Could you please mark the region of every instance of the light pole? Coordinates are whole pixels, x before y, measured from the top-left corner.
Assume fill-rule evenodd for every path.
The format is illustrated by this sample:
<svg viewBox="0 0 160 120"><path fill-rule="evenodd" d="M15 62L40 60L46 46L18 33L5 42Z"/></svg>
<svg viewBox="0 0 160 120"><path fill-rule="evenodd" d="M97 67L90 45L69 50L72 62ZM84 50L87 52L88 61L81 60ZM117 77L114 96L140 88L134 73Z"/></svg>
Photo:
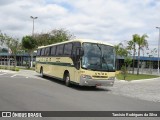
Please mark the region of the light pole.
<svg viewBox="0 0 160 120"><path fill-rule="evenodd" d="M30 17L33 21L33 26L32 33L32 37L34 37L34 20L38 18L39 17L35 17L31 16ZM31 69L33 66L33 52L31 55Z"/></svg>
<svg viewBox="0 0 160 120"><path fill-rule="evenodd" d="M38 18L39 17L35 17L31 16L30 17L33 21L33 27L32 32L32 36L34 36L34 20Z"/></svg>
<svg viewBox="0 0 160 120"><path fill-rule="evenodd" d="M160 27L155 27L159 30L159 34L158 45L158 75L159 73L159 61L160 49Z"/></svg>

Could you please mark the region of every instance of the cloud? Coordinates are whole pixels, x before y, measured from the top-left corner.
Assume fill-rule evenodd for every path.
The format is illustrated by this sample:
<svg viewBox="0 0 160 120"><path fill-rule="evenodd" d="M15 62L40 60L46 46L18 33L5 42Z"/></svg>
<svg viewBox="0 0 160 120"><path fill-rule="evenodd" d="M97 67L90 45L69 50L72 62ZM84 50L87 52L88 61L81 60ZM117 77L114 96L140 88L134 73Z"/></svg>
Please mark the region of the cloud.
<svg viewBox="0 0 160 120"><path fill-rule="evenodd" d="M80 1L74 0L13 0L1 0L0 3L1 7L0 8L0 17L1 15L0 22L0 28L2 32L5 32L13 36L21 37L28 34L32 34L32 20L30 19L30 15L39 17L35 21L35 32L49 31L56 28L65 28L75 35L78 39L79 38L100 39L101 40L107 41L113 44L117 44L122 41L127 40L132 40L132 35L136 33L141 35L145 33L149 35L148 41L151 48L157 47L158 32L155 28L156 26L160 26L160 14L159 10L160 6L160 2L153 0L137 1L131 0L78 0Z"/></svg>

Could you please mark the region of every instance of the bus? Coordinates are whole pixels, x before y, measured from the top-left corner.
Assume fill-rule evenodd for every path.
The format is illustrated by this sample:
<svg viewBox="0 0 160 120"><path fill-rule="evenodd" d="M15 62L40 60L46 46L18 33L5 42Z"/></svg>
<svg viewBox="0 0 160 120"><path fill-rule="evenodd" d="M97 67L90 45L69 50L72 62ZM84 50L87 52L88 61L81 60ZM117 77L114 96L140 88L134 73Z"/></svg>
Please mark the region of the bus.
<svg viewBox="0 0 160 120"><path fill-rule="evenodd" d="M115 79L115 53L113 45L112 45L108 43L100 42L95 40L83 39L74 39L76 40L71 40L59 43L38 47L37 52L36 60L36 64L35 68L36 72L40 73L41 77L47 76L55 78L64 81L66 86L70 86L72 84L76 84L82 86L94 86L92 87L101 86L113 86Z"/></svg>

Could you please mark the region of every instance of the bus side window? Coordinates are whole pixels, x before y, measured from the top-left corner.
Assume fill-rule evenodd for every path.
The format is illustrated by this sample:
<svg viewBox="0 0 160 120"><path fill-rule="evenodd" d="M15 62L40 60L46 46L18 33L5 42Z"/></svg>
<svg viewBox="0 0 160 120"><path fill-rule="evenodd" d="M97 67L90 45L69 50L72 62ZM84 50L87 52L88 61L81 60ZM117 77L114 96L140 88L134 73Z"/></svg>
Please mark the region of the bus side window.
<svg viewBox="0 0 160 120"><path fill-rule="evenodd" d="M45 52L45 48L44 47L41 51L41 56L44 56Z"/></svg>
<svg viewBox="0 0 160 120"><path fill-rule="evenodd" d="M52 46L51 49L51 56L54 56L56 53L56 46Z"/></svg>
<svg viewBox="0 0 160 120"><path fill-rule="evenodd" d="M69 56L71 55L72 49L72 43L67 43L69 44L65 44L64 49L64 55Z"/></svg>
<svg viewBox="0 0 160 120"><path fill-rule="evenodd" d="M80 42L74 42L73 45L72 55L75 56L77 54L76 51L77 48L81 47L81 46Z"/></svg>
<svg viewBox="0 0 160 120"><path fill-rule="evenodd" d="M80 63L78 62L79 60L77 57L78 51L76 51L80 49L76 49L81 47L81 46L80 42L74 42L73 45L72 54L72 58L74 65L76 69L80 69Z"/></svg>
<svg viewBox="0 0 160 120"><path fill-rule="evenodd" d="M64 52L63 47L65 45L58 45L57 47L56 54L57 56L62 55L63 55L63 50Z"/></svg>
<svg viewBox="0 0 160 120"><path fill-rule="evenodd" d="M49 56L50 48L48 47L46 48L45 49L45 56Z"/></svg>

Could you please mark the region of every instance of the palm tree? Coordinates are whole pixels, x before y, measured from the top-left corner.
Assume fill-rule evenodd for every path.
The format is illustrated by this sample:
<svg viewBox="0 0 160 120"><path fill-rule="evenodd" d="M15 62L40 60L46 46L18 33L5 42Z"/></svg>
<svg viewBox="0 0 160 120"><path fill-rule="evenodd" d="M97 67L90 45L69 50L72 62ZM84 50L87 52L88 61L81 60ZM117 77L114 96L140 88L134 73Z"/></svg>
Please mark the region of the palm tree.
<svg viewBox="0 0 160 120"><path fill-rule="evenodd" d="M121 57L127 57L129 53L122 43L118 43L120 44L114 46L116 54L116 69L118 66L118 58L117 60L118 55Z"/></svg>
<svg viewBox="0 0 160 120"><path fill-rule="evenodd" d="M132 40L128 41L128 44L127 49L129 50L133 50L133 61L132 74L134 74L134 62L135 64L134 60L135 61L136 47L137 40L138 36L138 34L135 34L131 37L133 37Z"/></svg>
<svg viewBox="0 0 160 120"><path fill-rule="evenodd" d="M137 76L139 74L139 70L140 58L140 50L144 48L144 47L148 48L148 43L146 39L147 38L149 37L145 34L141 36L137 35L136 38L136 42L138 46L138 63Z"/></svg>
<svg viewBox="0 0 160 120"><path fill-rule="evenodd" d="M117 70L118 62L118 58L117 58L120 53L120 49L122 45L122 43L118 43L120 44L114 46L115 51L116 55L115 58L116 56L116 68Z"/></svg>
<svg viewBox="0 0 160 120"><path fill-rule="evenodd" d="M116 57L115 55L116 59L116 70L118 65L118 61L117 57L119 53L119 51L121 44L119 42L119 44L114 46L115 51L116 53Z"/></svg>

